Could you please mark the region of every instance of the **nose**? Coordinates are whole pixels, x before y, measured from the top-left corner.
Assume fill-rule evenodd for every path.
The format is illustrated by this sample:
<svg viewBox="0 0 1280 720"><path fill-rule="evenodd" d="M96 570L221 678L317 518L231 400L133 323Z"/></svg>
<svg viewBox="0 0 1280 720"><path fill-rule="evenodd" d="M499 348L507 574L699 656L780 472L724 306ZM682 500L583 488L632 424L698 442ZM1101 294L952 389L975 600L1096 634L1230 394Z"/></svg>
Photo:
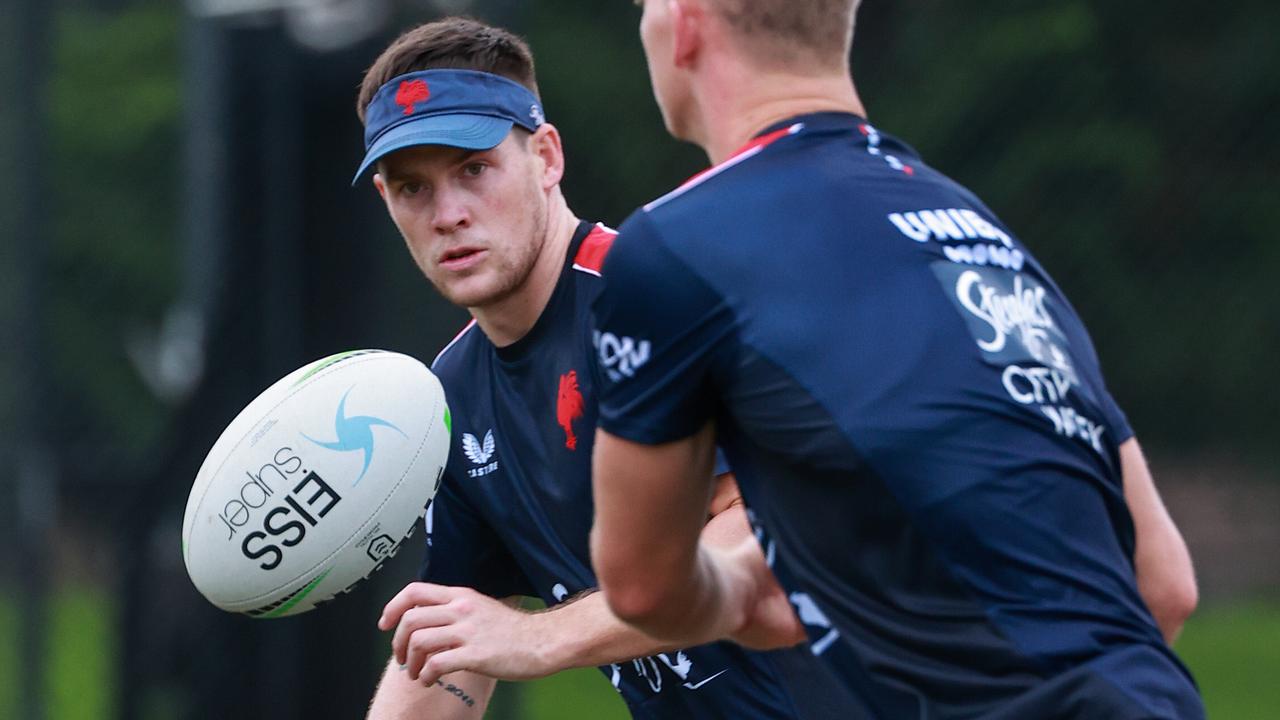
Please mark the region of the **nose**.
<svg viewBox="0 0 1280 720"><path fill-rule="evenodd" d="M470 220L469 210L463 193L453 189L443 189L437 191L435 197L433 223L434 229L437 233L446 235L469 226Z"/></svg>

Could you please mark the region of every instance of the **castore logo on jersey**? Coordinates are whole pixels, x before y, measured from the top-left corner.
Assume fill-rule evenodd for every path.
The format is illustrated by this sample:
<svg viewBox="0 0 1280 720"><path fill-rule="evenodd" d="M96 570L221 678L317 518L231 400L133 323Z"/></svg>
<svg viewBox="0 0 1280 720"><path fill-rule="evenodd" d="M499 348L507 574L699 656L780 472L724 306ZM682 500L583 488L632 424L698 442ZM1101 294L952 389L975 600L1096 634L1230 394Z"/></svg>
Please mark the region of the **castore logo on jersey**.
<svg viewBox="0 0 1280 720"><path fill-rule="evenodd" d="M496 452L496 442L491 428L484 435L483 441L479 440L476 436L470 433L463 433L462 444L464 453L471 462L479 467L473 468L468 471L468 476L474 478L485 476L497 470L499 464L496 460L489 462Z"/></svg>

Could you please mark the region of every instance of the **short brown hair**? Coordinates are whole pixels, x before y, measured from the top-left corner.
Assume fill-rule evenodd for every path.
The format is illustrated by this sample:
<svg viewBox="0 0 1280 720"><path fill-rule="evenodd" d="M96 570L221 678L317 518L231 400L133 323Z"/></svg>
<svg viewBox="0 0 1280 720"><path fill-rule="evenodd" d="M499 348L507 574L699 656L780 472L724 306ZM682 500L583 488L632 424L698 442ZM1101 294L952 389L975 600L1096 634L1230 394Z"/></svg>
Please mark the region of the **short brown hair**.
<svg viewBox="0 0 1280 720"><path fill-rule="evenodd" d="M450 17L411 28L389 45L367 71L363 79L357 101L357 113L363 124L366 109L381 86L399 75L430 69L459 69L486 72L514 80L538 96L533 55L526 42L509 31L466 17Z"/></svg>
<svg viewBox="0 0 1280 720"><path fill-rule="evenodd" d="M835 63L847 64L852 41L856 11L861 0L711 0L711 4L732 29L751 43L750 49L755 56L769 63L790 65L818 63L823 66Z"/></svg>

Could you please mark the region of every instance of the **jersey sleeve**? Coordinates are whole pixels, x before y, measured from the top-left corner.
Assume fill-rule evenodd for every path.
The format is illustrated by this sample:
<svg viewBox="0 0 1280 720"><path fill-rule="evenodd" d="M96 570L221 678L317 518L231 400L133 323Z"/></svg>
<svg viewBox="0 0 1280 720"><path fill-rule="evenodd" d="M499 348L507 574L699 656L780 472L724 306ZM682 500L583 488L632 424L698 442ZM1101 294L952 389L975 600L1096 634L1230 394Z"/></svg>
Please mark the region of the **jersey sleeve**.
<svg viewBox="0 0 1280 720"><path fill-rule="evenodd" d="M421 581L442 585L468 587L491 597L501 598L516 595L534 596L530 583L502 541L489 524L455 488L457 480L446 472L439 491L428 507L425 520L426 532L426 551L419 575Z"/></svg>
<svg viewBox="0 0 1280 720"><path fill-rule="evenodd" d="M662 242L651 220L642 210L625 223L605 260L602 272L604 285L593 306L594 370L599 389L599 425L607 432L641 444L658 444L689 437L712 418L715 405L712 380L717 363L722 362L726 341L732 333L732 313L724 300Z"/></svg>

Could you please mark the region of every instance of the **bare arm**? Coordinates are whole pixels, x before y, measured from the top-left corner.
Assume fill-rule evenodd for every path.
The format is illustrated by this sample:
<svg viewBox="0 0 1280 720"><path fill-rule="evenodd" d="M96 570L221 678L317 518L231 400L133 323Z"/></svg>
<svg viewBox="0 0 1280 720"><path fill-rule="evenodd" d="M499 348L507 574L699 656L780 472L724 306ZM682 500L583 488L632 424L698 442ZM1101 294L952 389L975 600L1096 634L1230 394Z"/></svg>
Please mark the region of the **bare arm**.
<svg viewBox="0 0 1280 720"><path fill-rule="evenodd" d="M457 672L441 678L434 684L429 686L412 680L393 658L389 662L369 708L367 720L420 720L424 718L435 720L477 720L483 716L497 682L493 679L469 672Z"/></svg>
<svg viewBox="0 0 1280 720"><path fill-rule="evenodd" d="M1139 591L1152 613L1167 642L1172 643L1198 602L1198 593L1191 559L1187 546L1160 498L1147 464L1136 439L1131 439L1120 446L1124 495L1134 522L1136 538L1135 563Z"/></svg>
<svg viewBox="0 0 1280 720"><path fill-rule="evenodd" d="M776 647L794 644L802 638L801 628L753 540L735 545L699 542L711 493L709 478L714 455L713 430L709 424L690 438L660 445L645 445L621 439L602 430L597 431L593 475L596 515L591 542L593 563L607 603L618 617L646 633L680 645L690 645L709 638L728 637L753 647Z"/></svg>
<svg viewBox="0 0 1280 720"><path fill-rule="evenodd" d="M659 641L622 622L611 612L602 594L593 591L547 611L529 613L510 607L469 589L414 582L389 603L378 625L384 629L397 628L393 643L393 662L404 662L403 680L415 685L435 683L440 676L466 669L509 681L539 678L564 669L604 665L711 641L723 635L710 626L678 643ZM763 555L751 532L733 477L725 474L717 483L710 505L710 519L703 515L702 537L708 545L723 550L767 575ZM794 626L790 644L801 641L803 631L784 598L776 610L785 613L779 622Z"/></svg>
<svg viewBox="0 0 1280 720"><path fill-rule="evenodd" d="M560 668L598 666L717 640L723 635L713 626L703 627L701 634L690 634L677 643L659 641L624 623L610 610L602 593L594 592L572 603L544 613L543 624L553 656L552 663ZM731 473L718 477L710 503L709 517L699 536L706 546L718 548L728 554L739 556L762 572L768 574L763 554L751 531L736 483ZM803 639L803 632L789 605L778 608L785 613L782 623L795 622L793 644Z"/></svg>

